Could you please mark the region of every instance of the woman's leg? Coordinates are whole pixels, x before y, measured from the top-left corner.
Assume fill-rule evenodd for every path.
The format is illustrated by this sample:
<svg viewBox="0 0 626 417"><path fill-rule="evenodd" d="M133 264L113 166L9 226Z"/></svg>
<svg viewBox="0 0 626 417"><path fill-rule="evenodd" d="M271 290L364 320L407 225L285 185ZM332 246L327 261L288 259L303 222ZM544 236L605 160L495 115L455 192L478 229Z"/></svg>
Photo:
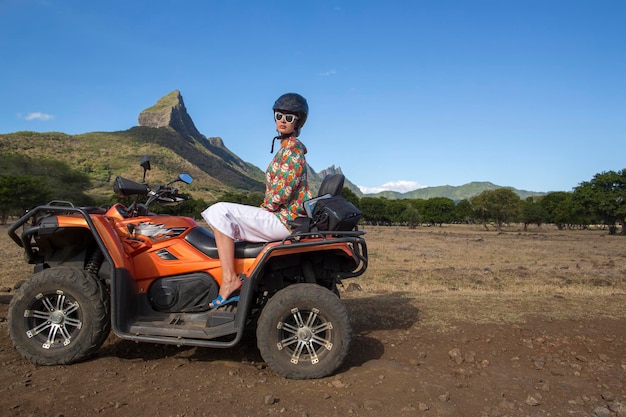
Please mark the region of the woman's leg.
<svg viewBox="0 0 626 417"><path fill-rule="evenodd" d="M234 240L216 229L214 229L214 233L222 271L222 282L220 287L219 294L226 301L231 295L234 292L241 287L241 283L235 271L234 258ZM214 307L220 304L214 301L209 307Z"/></svg>
<svg viewBox="0 0 626 417"><path fill-rule="evenodd" d="M211 228L214 234L222 271L222 281L219 292L224 301L231 297L232 293L240 288L242 284L235 270L234 240L242 240L254 242L264 242L278 240L288 236L290 232L278 219L275 215L260 208L232 203L221 202L213 205L202 212L202 216ZM220 303L213 301L209 307L214 307Z"/></svg>

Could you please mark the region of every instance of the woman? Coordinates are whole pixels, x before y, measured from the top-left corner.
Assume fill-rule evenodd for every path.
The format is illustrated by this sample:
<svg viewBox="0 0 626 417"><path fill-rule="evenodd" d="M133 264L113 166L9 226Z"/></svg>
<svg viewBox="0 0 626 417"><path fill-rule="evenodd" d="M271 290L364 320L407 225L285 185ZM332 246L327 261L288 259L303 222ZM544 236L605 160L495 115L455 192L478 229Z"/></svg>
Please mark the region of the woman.
<svg viewBox="0 0 626 417"><path fill-rule="evenodd" d="M202 216L213 230L221 263L222 279L218 296L209 305L210 309L238 301L240 297L236 294L243 284L235 272L234 253L234 240L261 242L280 240L291 234L289 222L297 217L303 202L311 197L307 181L306 148L297 138L308 116L308 105L306 99L299 94L287 93L277 99L273 107L277 134L272 143L272 154L276 138L280 141L280 148L266 170L266 190L263 204L259 207L255 207L232 203L222 202L213 205L202 212Z"/></svg>

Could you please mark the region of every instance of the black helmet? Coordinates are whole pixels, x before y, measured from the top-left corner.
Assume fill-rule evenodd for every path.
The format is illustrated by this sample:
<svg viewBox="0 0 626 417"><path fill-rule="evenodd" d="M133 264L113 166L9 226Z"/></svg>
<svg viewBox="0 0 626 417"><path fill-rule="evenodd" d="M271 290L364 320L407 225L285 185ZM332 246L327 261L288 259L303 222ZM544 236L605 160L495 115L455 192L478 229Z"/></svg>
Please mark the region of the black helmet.
<svg viewBox="0 0 626 417"><path fill-rule="evenodd" d="M273 108L274 111L281 110L288 113L298 115L298 120L295 129L297 135L302 127L305 123L308 115L309 108L306 99L301 95L294 93L286 93L279 97L275 102Z"/></svg>
<svg viewBox="0 0 626 417"><path fill-rule="evenodd" d="M300 133L300 130L307 120L309 108L306 99L301 95L294 93L286 93L279 97L275 102L273 106L273 111L280 111L291 114L294 114L299 118L294 126L294 130L293 134L298 137ZM275 140L290 136L288 135L280 135L273 138L271 150L270 152L273 153Z"/></svg>

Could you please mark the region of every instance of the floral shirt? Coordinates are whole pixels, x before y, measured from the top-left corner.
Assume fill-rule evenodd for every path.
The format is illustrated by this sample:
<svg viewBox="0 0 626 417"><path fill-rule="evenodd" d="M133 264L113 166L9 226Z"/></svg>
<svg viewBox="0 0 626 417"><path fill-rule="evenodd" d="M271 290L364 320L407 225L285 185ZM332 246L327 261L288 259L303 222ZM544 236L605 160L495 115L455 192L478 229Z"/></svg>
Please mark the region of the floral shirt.
<svg viewBox="0 0 626 417"><path fill-rule="evenodd" d="M311 198L307 177L307 167L305 158L306 148L297 138L292 135L276 154L266 170L266 189L264 201L261 207L275 214L288 229L292 229L288 222L295 219L302 208L302 203L306 200Z"/></svg>

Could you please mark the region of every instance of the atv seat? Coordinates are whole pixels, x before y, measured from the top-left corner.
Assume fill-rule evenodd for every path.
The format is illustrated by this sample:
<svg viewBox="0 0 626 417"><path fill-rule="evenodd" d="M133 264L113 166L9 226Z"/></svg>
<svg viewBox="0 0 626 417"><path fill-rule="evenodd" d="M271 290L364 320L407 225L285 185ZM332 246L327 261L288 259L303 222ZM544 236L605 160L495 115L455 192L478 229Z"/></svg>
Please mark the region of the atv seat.
<svg viewBox="0 0 626 417"><path fill-rule="evenodd" d="M318 197L328 194L335 196L340 195L344 185L345 180L345 176L342 174L332 174L325 176L320 186L318 193Z"/></svg>
<svg viewBox="0 0 626 417"><path fill-rule="evenodd" d="M202 227L197 227L193 229L186 235L185 240L197 249L208 256L215 259L219 258L214 234L208 230ZM256 258L267 243L262 242L258 243L254 242L236 241L235 244L235 259L248 258Z"/></svg>

